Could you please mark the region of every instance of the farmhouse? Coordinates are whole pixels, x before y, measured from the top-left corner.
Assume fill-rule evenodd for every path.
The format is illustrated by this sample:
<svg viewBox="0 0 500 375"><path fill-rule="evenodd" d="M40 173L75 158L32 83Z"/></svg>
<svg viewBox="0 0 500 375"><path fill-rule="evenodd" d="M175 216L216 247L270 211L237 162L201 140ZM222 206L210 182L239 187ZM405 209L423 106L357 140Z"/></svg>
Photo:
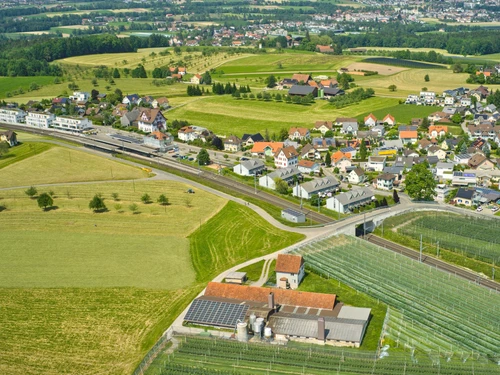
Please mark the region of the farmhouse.
<svg viewBox="0 0 500 375"><path fill-rule="evenodd" d="M239 175L244 176L250 176L260 174L265 170L265 164L262 160L258 159L251 159L249 160L241 161L240 164L233 167L233 172Z"/></svg>
<svg viewBox="0 0 500 375"><path fill-rule="evenodd" d="M311 181L293 187L293 191L292 195L298 197L306 199L311 199L312 195L319 194L327 194L336 191L340 184L334 177L325 177L320 179L315 179Z"/></svg>
<svg viewBox="0 0 500 375"><path fill-rule="evenodd" d="M300 283L305 275L305 270L304 268L305 264L302 255L278 254L275 269L278 288L285 289L297 289Z"/></svg>
<svg viewBox="0 0 500 375"><path fill-rule="evenodd" d="M291 79L292 80L296 82L298 83L296 84L302 84L300 83L306 84L311 80L311 76L307 74L296 73L295 75L294 73Z"/></svg>
<svg viewBox="0 0 500 375"><path fill-rule="evenodd" d="M304 292L288 289L269 289L269 288L210 282L207 286L204 295L195 299L189 308L184 318L186 322L202 325L224 327L234 329L238 324L238 340L243 341L248 340L248 335L253 334L260 337L265 329L267 337L272 338L277 341L284 341L295 340L308 343L321 343L329 345L359 347L363 339L371 313L371 309L348 306L340 303L336 305L336 295Z"/></svg>
<svg viewBox="0 0 500 375"><path fill-rule="evenodd" d="M342 213L347 213L352 212L352 210L371 203L374 198L373 194L369 188L357 188L347 192L341 193L332 197L328 198L326 202L326 207L331 210Z"/></svg>
<svg viewBox="0 0 500 375"><path fill-rule="evenodd" d="M158 108L165 109L169 108L169 100L165 97L161 97L154 100L153 99L152 106L154 108Z"/></svg>
<svg viewBox="0 0 500 375"><path fill-rule="evenodd" d="M190 83L198 85L203 83L203 77L201 75L197 74L196 74L190 79Z"/></svg>
<svg viewBox="0 0 500 375"><path fill-rule="evenodd" d="M303 97L308 95L312 95L313 97L317 97L318 92L318 88L317 87L307 86L295 85L290 88L288 95L293 96L299 96Z"/></svg>

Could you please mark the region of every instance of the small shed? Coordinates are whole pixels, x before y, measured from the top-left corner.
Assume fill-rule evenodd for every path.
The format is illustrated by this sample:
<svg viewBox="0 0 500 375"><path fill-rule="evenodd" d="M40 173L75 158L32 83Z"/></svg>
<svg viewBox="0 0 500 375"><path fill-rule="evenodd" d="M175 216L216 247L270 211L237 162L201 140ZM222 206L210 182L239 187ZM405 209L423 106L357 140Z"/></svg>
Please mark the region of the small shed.
<svg viewBox="0 0 500 375"><path fill-rule="evenodd" d="M291 222L298 223L303 223L306 221L306 217L304 213L287 208L288 209L283 209L281 212L281 217L286 220Z"/></svg>
<svg viewBox="0 0 500 375"><path fill-rule="evenodd" d="M230 272L225 278L225 282L227 283L238 284L242 284L247 280L247 276L246 272Z"/></svg>

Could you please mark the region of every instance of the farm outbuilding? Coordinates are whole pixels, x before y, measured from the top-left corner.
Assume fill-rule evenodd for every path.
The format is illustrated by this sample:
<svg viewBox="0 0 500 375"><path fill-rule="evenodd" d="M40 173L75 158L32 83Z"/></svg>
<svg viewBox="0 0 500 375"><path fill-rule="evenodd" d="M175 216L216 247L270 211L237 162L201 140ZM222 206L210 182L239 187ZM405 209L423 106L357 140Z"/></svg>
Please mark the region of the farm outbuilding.
<svg viewBox="0 0 500 375"><path fill-rule="evenodd" d="M246 272L230 272L225 278L225 282L227 283L238 284L242 284L247 280L247 276Z"/></svg>

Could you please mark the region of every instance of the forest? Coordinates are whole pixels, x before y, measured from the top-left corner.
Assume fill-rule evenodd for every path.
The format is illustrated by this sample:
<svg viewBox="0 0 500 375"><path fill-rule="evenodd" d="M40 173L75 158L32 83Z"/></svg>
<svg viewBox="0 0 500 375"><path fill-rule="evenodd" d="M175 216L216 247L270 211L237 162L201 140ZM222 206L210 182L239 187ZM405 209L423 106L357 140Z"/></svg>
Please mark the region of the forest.
<svg viewBox="0 0 500 375"><path fill-rule="evenodd" d="M139 48L165 47L169 46L169 39L159 34L153 34L146 38L135 37L121 38L108 34L67 38L42 38L30 41L20 41L4 40L0 41L0 76L25 76L48 75L61 75L60 68L56 65L49 65L48 63L55 60L75 56L104 53L135 52Z"/></svg>

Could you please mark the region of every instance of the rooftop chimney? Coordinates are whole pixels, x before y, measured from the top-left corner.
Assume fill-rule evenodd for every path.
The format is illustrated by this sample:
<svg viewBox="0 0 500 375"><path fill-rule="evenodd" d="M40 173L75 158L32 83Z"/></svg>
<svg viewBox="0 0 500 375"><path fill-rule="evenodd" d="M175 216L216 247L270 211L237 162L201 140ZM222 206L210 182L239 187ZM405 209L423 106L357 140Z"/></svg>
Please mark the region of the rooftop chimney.
<svg viewBox="0 0 500 375"><path fill-rule="evenodd" d="M268 299L268 306L269 308L274 310L275 308L274 294L272 291L270 294L269 292Z"/></svg>
<svg viewBox="0 0 500 375"><path fill-rule="evenodd" d="M318 334L317 339L320 340L324 341L325 339L325 321L324 317L320 317L318 320Z"/></svg>

